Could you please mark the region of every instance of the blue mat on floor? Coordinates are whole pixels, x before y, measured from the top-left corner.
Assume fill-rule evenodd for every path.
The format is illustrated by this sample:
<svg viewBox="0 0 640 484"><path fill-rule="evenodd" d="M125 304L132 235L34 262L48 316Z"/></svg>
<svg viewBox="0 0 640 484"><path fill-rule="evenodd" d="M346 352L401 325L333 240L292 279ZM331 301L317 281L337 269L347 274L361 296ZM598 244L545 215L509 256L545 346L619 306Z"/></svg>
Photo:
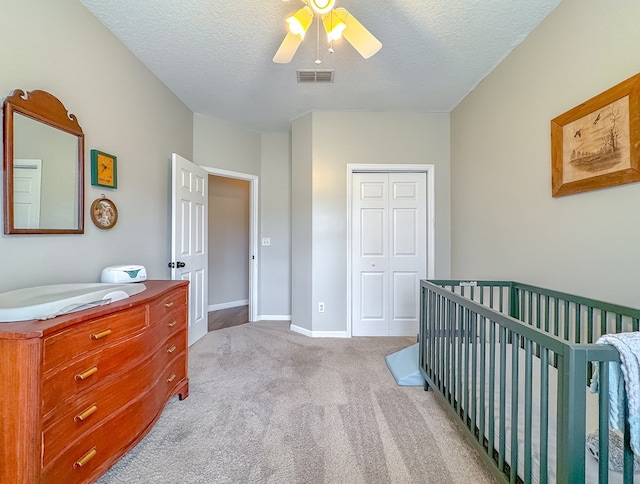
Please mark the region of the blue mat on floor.
<svg viewBox="0 0 640 484"><path fill-rule="evenodd" d="M425 381L418 367L418 354L419 352L418 343L417 343L385 357L387 365L398 385L403 386L424 386Z"/></svg>

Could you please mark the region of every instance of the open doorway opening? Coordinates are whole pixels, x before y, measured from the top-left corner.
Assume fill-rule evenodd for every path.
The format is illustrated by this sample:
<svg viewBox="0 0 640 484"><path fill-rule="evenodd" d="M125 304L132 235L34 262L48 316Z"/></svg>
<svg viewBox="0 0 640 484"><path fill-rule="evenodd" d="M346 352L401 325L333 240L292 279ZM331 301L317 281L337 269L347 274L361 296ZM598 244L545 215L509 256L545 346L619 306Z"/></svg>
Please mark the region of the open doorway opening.
<svg viewBox="0 0 640 484"><path fill-rule="evenodd" d="M208 253L208 296L209 330L257 320L257 216L258 176L211 168L203 167L208 173L208 235L207 239Z"/></svg>
<svg viewBox="0 0 640 484"><path fill-rule="evenodd" d="M209 188L208 193L208 228L208 255L208 309L209 313L208 324L209 331L249 322L249 269L250 263L248 255L250 251L250 181L209 174L208 179Z"/></svg>

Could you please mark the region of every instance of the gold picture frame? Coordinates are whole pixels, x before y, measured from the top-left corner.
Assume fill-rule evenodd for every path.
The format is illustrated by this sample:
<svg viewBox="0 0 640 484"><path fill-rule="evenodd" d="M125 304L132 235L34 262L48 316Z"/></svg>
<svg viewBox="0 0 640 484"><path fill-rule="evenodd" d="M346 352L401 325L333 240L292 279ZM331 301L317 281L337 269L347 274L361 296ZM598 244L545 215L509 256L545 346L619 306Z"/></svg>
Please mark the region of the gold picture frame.
<svg viewBox="0 0 640 484"><path fill-rule="evenodd" d="M103 230L108 230L112 228L116 225L118 218L118 211L114 202L102 196L101 198L94 200L90 208L90 216L93 223L99 228Z"/></svg>
<svg viewBox="0 0 640 484"><path fill-rule="evenodd" d="M638 74L551 120L552 196L556 197L640 181L640 74Z"/></svg>

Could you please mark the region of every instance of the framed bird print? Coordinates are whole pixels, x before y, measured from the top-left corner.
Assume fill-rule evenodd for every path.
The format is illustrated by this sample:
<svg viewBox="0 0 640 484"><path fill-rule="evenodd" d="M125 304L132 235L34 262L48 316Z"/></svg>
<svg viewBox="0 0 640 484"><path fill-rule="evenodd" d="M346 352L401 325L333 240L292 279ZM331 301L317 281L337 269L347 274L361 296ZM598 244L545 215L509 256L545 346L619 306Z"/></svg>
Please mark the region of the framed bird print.
<svg viewBox="0 0 640 484"><path fill-rule="evenodd" d="M640 181L640 73L630 78L559 116L551 121L552 195L556 197Z"/></svg>
<svg viewBox="0 0 640 484"><path fill-rule="evenodd" d="M97 150L91 150L91 184L95 186L105 187L114 189L117 188L117 157Z"/></svg>

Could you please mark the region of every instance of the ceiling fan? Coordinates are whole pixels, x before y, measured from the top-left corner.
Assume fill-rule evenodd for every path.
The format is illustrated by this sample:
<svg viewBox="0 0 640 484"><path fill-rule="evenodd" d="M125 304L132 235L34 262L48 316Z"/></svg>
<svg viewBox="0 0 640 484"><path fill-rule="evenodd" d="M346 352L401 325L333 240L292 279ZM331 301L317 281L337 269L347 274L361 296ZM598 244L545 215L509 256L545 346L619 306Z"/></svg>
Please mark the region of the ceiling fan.
<svg viewBox="0 0 640 484"><path fill-rule="evenodd" d="M286 20L288 27L288 32L272 60L276 63L289 63L295 54L316 14L322 22L328 37L329 43L343 37L358 51L363 58L367 59L379 51L382 46L381 42L376 38L354 17L345 8L334 8L335 0L300 0L306 5Z"/></svg>

